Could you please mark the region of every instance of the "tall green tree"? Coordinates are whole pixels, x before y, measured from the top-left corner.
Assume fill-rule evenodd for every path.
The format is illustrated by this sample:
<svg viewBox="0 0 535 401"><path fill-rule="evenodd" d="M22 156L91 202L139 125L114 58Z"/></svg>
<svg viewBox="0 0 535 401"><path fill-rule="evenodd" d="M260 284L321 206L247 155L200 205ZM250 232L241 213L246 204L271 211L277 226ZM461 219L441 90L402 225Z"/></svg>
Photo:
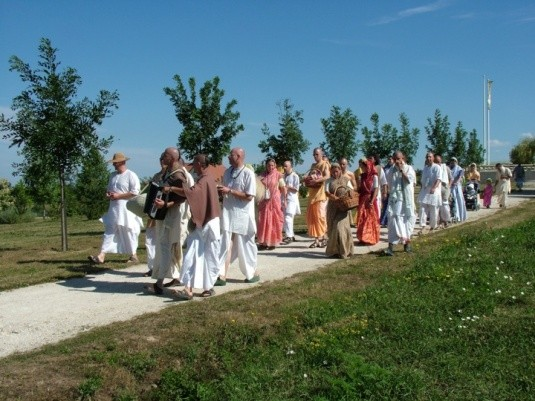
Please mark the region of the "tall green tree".
<svg viewBox="0 0 535 401"><path fill-rule="evenodd" d="M435 109L434 119L429 118L427 119L428 123L425 127L427 138L429 145L426 146L427 151L431 151L442 156L444 160L448 160L451 156L450 151L451 141L450 124L448 120L448 116L443 117L439 109Z"/></svg>
<svg viewBox="0 0 535 401"><path fill-rule="evenodd" d="M467 159L466 149L467 143L467 139L468 133L464 128L462 122L458 121L451 143L451 146L449 152L450 157L457 157L459 165L466 167L471 161Z"/></svg>
<svg viewBox="0 0 535 401"><path fill-rule="evenodd" d="M107 209L110 201L104 196L110 173L108 169L107 164L101 152L97 149L92 149L84 161L80 172L77 177L75 188L75 193L78 200L78 208L79 212L91 220L99 218Z"/></svg>
<svg viewBox="0 0 535 401"><path fill-rule="evenodd" d="M164 87L164 93L169 96L174 107L176 117L183 128L178 137L178 146L188 158L192 159L197 154L202 153L208 155L212 164L216 165L221 163L224 156L229 154L232 139L240 132L244 130L244 126L238 123L240 113L233 110L238 102L234 99L228 102L222 111L221 106L225 91L219 87L220 79L216 76L210 81L206 81L199 92L200 104L197 103L196 82L192 76L188 81L189 94L180 76L176 74L173 78L176 84L174 88Z"/></svg>
<svg viewBox="0 0 535 401"><path fill-rule="evenodd" d="M370 118L372 125L371 129L365 127L361 130L364 138L361 145L362 152L367 156L372 155L376 155L383 159L390 156L399 148L398 131L392 124L388 123L384 124L381 126L379 122L379 115L374 112Z"/></svg>
<svg viewBox="0 0 535 401"><path fill-rule="evenodd" d="M521 139L519 143L512 148L510 152L510 159L512 163L517 164L535 164L535 137Z"/></svg>
<svg viewBox="0 0 535 401"><path fill-rule="evenodd" d="M407 164L413 164L413 160L417 152L419 147L419 143L420 131L418 128L411 128L409 119L404 112L399 115L400 131L398 138L398 149L403 152L406 158Z"/></svg>
<svg viewBox="0 0 535 401"><path fill-rule="evenodd" d="M56 58L57 50L52 45L49 39L44 38L40 41L38 68L32 69L17 56L10 57L10 71L16 71L23 82L27 83L27 88L14 98L12 108L15 113L14 118L7 118L1 113L0 118L0 130L7 132L4 136L12 145L20 148L19 154L23 157L23 162L15 166L19 174L24 172L37 163L47 171L54 172L60 187L60 198L62 251L68 250L65 190L65 185L69 176L91 148L107 150L113 138L100 139L95 128L103 123L104 118L111 116L116 108L119 97L117 93L101 90L96 100L92 101L87 98L76 100L78 89L82 81L74 68L67 67L63 71L59 71L60 62Z"/></svg>
<svg viewBox="0 0 535 401"><path fill-rule="evenodd" d="M331 159L333 161L337 161L344 157L349 161L354 159L358 152L359 147L357 139L357 134L360 121L349 108L341 112L340 106L332 106L329 117L320 119L325 138L325 142L321 146Z"/></svg>
<svg viewBox="0 0 535 401"><path fill-rule="evenodd" d="M478 165L484 164L484 159L485 151L483 146L478 138L477 132L474 128L468 135L466 154L466 158L468 163L475 163Z"/></svg>
<svg viewBox="0 0 535 401"><path fill-rule="evenodd" d="M267 138L261 141L258 145L262 153L266 154L266 158L273 158L279 166L286 160L292 161L293 165L301 164L303 160L301 155L310 148L310 142L304 138L300 125L304 122L302 110L295 110L293 105L288 98L283 100L276 103L279 108L279 130L278 134L272 134L266 123L263 123L262 132Z"/></svg>

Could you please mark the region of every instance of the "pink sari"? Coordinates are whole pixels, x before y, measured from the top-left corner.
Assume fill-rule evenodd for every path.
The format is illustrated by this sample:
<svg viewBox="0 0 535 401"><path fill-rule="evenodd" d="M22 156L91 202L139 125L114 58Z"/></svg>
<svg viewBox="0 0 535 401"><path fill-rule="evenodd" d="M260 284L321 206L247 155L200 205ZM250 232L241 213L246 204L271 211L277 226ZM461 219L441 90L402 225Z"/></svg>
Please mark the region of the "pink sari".
<svg viewBox="0 0 535 401"><path fill-rule="evenodd" d="M258 226L257 233L258 243L270 246L278 246L282 240L283 214L281 204L281 195L279 187L279 180L282 176L278 171L274 170L270 173L266 173L262 174L262 180L266 188L266 192L269 193L269 198L262 199L258 206Z"/></svg>

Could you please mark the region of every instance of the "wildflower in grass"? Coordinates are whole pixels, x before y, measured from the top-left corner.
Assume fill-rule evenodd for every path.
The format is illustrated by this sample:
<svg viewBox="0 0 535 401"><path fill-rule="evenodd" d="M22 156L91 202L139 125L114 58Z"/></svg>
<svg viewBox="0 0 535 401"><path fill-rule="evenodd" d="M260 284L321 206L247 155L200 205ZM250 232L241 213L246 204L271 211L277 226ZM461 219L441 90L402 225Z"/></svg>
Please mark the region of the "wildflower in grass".
<svg viewBox="0 0 535 401"><path fill-rule="evenodd" d="M496 266L496 270L499 271L500 270L498 266Z"/></svg>
<svg viewBox="0 0 535 401"><path fill-rule="evenodd" d="M303 376L305 379L308 378L308 375L305 373Z"/></svg>
<svg viewBox="0 0 535 401"><path fill-rule="evenodd" d="M530 286L531 284L531 282L527 282L526 285Z"/></svg>
<svg viewBox="0 0 535 401"><path fill-rule="evenodd" d="M295 354L295 351L291 349L288 349L286 354L288 355L292 355Z"/></svg>
<svg viewBox="0 0 535 401"><path fill-rule="evenodd" d="M465 291L466 291L466 288L463 287L462 290Z"/></svg>
<svg viewBox="0 0 535 401"><path fill-rule="evenodd" d="M524 294L524 292L522 292L519 294L523 296Z"/></svg>
<svg viewBox="0 0 535 401"><path fill-rule="evenodd" d="M438 328L438 331L441 332L443 331L442 328Z"/></svg>
<svg viewBox="0 0 535 401"><path fill-rule="evenodd" d="M504 261L500 261L500 264L504 264Z"/></svg>
<svg viewBox="0 0 535 401"><path fill-rule="evenodd" d="M512 298L514 300L516 300L516 296L513 295Z"/></svg>

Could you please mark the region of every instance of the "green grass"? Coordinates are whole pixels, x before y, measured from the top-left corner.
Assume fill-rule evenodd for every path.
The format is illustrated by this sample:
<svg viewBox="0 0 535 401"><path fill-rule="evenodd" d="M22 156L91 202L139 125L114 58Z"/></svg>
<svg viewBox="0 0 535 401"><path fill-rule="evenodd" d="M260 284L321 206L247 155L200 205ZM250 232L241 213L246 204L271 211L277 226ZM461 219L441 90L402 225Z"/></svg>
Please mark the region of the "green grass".
<svg viewBox="0 0 535 401"><path fill-rule="evenodd" d="M319 270L250 289L228 293L205 301L173 306L161 312L101 328L35 352L4 358L0 367L0 393L8 399L38 400L47 398L61 400L81 398L101 400L466 400L535 400L535 307L533 262L535 255L535 209L530 202L478 222L464 224L414 241L414 254L398 252L392 259L370 254L335 263Z"/></svg>

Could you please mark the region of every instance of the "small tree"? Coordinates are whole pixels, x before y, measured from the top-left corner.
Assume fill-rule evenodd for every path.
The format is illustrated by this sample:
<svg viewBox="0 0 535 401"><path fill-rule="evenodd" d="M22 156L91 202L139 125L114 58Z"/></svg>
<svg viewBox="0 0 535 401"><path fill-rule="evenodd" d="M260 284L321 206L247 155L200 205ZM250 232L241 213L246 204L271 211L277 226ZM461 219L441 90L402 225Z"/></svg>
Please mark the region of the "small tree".
<svg viewBox="0 0 535 401"><path fill-rule="evenodd" d="M320 119L325 137L325 142L321 146L333 161L339 160L344 157L349 161L356 157L358 150L357 131L360 123L358 119L349 108L343 111L337 106L332 106L329 118L325 118Z"/></svg>
<svg viewBox="0 0 535 401"><path fill-rule="evenodd" d="M442 117L440 110L436 108L433 120L432 118L428 118L428 124L425 128L429 145L425 147L427 150L443 156L443 160L447 160L452 156L456 156L450 154L451 137L450 128L450 124L447 116Z"/></svg>
<svg viewBox="0 0 535 401"><path fill-rule="evenodd" d="M28 190L22 181L19 181L13 188L12 193L14 200L14 205L19 215L22 215L31 210L33 203Z"/></svg>
<svg viewBox="0 0 535 401"><path fill-rule="evenodd" d="M471 161L467 157L466 150L467 142L466 144L467 136L467 132L463 127L462 122L459 121L455 129L455 133L451 142L451 147L449 153L450 157L457 157L459 165L466 167Z"/></svg>
<svg viewBox="0 0 535 401"><path fill-rule="evenodd" d="M108 180L110 174L103 156L97 149L93 149L88 153L88 157L85 159L80 172L78 175L75 187L75 191L78 202L78 208L80 213L84 215L90 220L99 218L107 209L109 202L104 195Z"/></svg>
<svg viewBox="0 0 535 401"><path fill-rule="evenodd" d="M535 138L525 138L521 140L518 144L511 149L510 154L510 159L513 164L531 164L535 163Z"/></svg>
<svg viewBox="0 0 535 401"><path fill-rule="evenodd" d="M178 145L187 157L191 158L200 153L208 155L213 165L220 164L224 156L229 153L231 141L239 132L244 130L243 125L237 123L240 116L240 112L232 111L238 102L234 99L226 104L224 111L221 111L221 104L225 91L219 88L220 79L216 76L210 81L206 81L199 93L200 97L200 105L197 104L196 81L192 76L189 80L189 96L180 76L176 74L173 78L176 84L176 88L164 87L164 93L169 96L175 109L175 114L183 129L178 138Z"/></svg>
<svg viewBox="0 0 535 401"><path fill-rule="evenodd" d="M11 185L9 181L7 179L1 178L0 181L0 211L7 209L12 206L14 202Z"/></svg>
<svg viewBox="0 0 535 401"><path fill-rule="evenodd" d="M400 127L400 133L398 137L398 149L403 152L406 158L407 164L413 164L413 160L418 150L419 146L419 142L420 130L417 128L410 128L410 122L408 118L405 113L401 113L399 117Z"/></svg>
<svg viewBox="0 0 535 401"><path fill-rule="evenodd" d="M474 128L468 135L466 155L466 158L469 163L475 163L479 165L484 163L484 159L485 151L483 147L478 138L477 132Z"/></svg>
<svg viewBox="0 0 535 401"><path fill-rule="evenodd" d="M74 68L66 68L63 72L58 71L60 63L56 58L57 49L53 48L49 39L43 38L40 43L38 68L33 70L17 56L10 57L10 71L17 71L21 79L28 84L27 88L13 100L12 108L17 115L13 118L7 118L1 113L0 118L0 130L7 132L3 137L11 142L11 146L21 147L20 155L24 158L23 162L15 165L19 174L25 175L30 169L35 173L49 172L55 175L60 187L60 198L62 251L68 250L67 235L65 186L69 176L84 157L89 149L96 148L104 150L111 144L112 138L100 139L96 132L96 127L102 124L104 118L112 115L112 111L117 108L118 96L116 92L101 91L95 102L85 98L80 101L75 101L78 89L82 81ZM36 164L43 170L38 171L34 168ZM46 184L52 183L47 179Z"/></svg>
<svg viewBox="0 0 535 401"><path fill-rule="evenodd" d="M374 112L370 118L372 125L371 130L366 127L363 128L362 132L364 139L361 145L362 152L367 156L372 155L377 155L382 159L391 156L395 150L399 149L398 134L397 136L398 130L391 124L387 123L380 126L379 121L379 115Z"/></svg>
<svg viewBox="0 0 535 401"><path fill-rule="evenodd" d="M304 138L303 133L300 127L304 120L302 116L303 112L300 110L295 110L289 99L277 102L279 109L279 133L276 135L271 133L269 128L266 123L263 124L262 133L268 138L261 141L258 145L262 153L266 154L266 158L273 158L279 166L286 160L291 161L293 165L300 164L303 162L301 155L308 150L310 146L310 142Z"/></svg>

